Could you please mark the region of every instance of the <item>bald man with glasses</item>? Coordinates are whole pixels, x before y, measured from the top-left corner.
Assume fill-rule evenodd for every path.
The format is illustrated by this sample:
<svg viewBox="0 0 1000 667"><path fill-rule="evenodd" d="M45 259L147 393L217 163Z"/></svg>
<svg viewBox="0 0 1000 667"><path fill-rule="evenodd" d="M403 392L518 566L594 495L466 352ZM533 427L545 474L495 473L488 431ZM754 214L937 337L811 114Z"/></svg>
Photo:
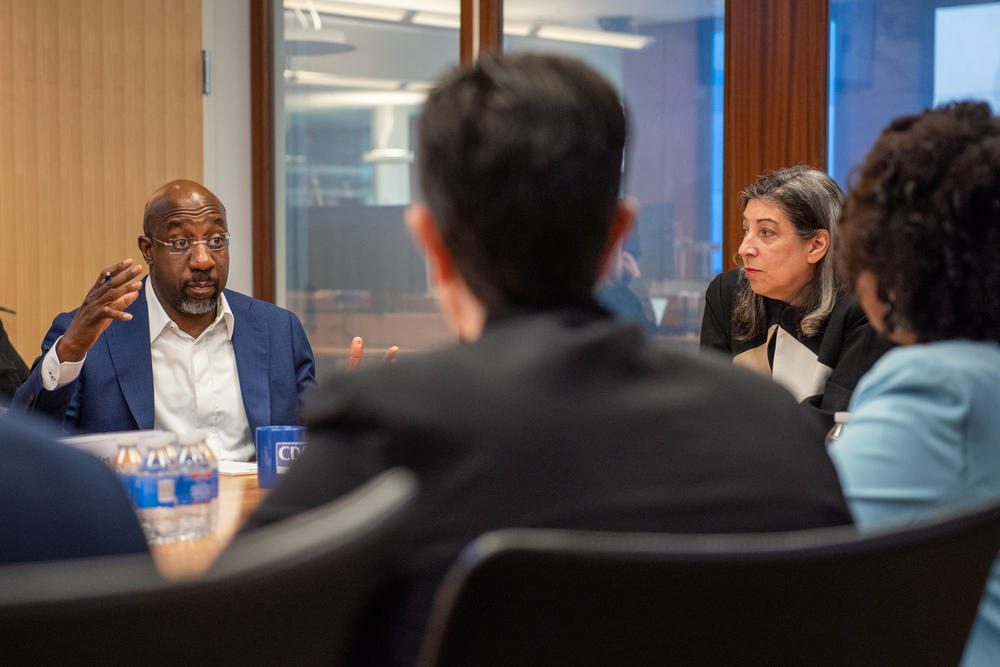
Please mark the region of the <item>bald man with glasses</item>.
<svg viewBox="0 0 1000 667"><path fill-rule="evenodd" d="M42 352L12 402L11 411L42 412L61 420L64 430L92 432L155 428L178 432L203 429L210 445L223 460L250 461L255 455L253 435L257 426L298 423L300 394L316 383L313 354L300 321L292 312L227 289L230 238L224 205L214 194L196 182L177 179L157 189L147 202L138 246L150 274L141 281L142 267L127 259L102 271L77 311L57 315L42 344Z"/></svg>

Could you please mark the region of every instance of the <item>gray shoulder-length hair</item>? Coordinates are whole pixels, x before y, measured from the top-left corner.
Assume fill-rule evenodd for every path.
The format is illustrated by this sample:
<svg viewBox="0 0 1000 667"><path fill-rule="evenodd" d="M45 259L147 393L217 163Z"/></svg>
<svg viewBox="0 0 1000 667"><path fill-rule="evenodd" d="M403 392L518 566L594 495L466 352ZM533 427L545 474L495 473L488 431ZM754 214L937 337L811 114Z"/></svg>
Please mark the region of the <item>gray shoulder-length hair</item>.
<svg viewBox="0 0 1000 667"><path fill-rule="evenodd" d="M847 289L837 265L835 247L837 236L837 227L845 196L836 182L823 172L803 165L799 165L764 174L754 183L741 191L740 196L743 210L752 199L766 199L780 206L794 226L799 237L804 240L812 239L822 229L829 231L830 243L824 257L818 262L803 303L803 315L798 327L802 335L811 336L821 332L838 299ZM766 330L768 324L763 297L753 292L742 268L742 259L737 255L736 262L741 268L734 310L735 337L740 340L752 339Z"/></svg>

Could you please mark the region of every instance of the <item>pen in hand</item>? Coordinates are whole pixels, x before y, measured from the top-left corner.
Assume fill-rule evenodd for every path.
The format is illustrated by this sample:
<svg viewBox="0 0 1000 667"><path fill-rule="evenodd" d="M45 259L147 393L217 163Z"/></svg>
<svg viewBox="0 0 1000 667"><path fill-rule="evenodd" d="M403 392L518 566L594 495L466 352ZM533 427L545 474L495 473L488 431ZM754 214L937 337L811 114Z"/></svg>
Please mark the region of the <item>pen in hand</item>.
<svg viewBox="0 0 1000 667"><path fill-rule="evenodd" d="M111 277L111 273L109 272L105 272L104 280L103 282L105 283L109 281Z"/></svg>

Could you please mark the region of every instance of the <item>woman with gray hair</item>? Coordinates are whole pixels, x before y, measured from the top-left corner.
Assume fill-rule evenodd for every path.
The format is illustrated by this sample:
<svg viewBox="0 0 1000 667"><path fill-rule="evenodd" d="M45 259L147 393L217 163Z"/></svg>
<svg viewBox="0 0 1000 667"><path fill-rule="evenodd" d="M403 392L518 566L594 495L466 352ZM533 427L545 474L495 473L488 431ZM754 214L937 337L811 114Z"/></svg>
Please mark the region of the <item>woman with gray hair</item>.
<svg viewBox="0 0 1000 667"><path fill-rule="evenodd" d="M765 174L741 192L743 239L736 258L738 269L717 276L708 287L701 333L701 349L716 349L730 356L733 362L769 375L788 389L798 401L821 414L828 426L833 424L833 413L846 410L855 384L890 345L876 335L858 304L850 297L833 252L844 195L837 183L823 172L804 166L794 166Z"/></svg>

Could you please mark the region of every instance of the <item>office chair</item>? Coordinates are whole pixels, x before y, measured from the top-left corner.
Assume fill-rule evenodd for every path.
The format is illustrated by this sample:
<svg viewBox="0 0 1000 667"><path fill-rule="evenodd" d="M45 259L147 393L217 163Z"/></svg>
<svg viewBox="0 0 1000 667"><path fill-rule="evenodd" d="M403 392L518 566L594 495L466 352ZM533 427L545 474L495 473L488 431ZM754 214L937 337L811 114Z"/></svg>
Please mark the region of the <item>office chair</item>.
<svg viewBox="0 0 1000 667"><path fill-rule="evenodd" d="M175 584L161 580L148 556L121 556L0 567L0 664L147 664L333 665L342 664L357 613L373 585L373 576L389 549L416 494L416 480L410 472L394 468L340 499L236 539L204 576Z"/></svg>
<svg viewBox="0 0 1000 667"><path fill-rule="evenodd" d="M1000 549L1000 502L893 530L863 533L847 527L770 534L718 535L631 534L531 529L500 530L480 537L465 549L441 585L427 628L419 664L425 667L513 665L839 665L955 665L959 662L991 567Z"/></svg>

